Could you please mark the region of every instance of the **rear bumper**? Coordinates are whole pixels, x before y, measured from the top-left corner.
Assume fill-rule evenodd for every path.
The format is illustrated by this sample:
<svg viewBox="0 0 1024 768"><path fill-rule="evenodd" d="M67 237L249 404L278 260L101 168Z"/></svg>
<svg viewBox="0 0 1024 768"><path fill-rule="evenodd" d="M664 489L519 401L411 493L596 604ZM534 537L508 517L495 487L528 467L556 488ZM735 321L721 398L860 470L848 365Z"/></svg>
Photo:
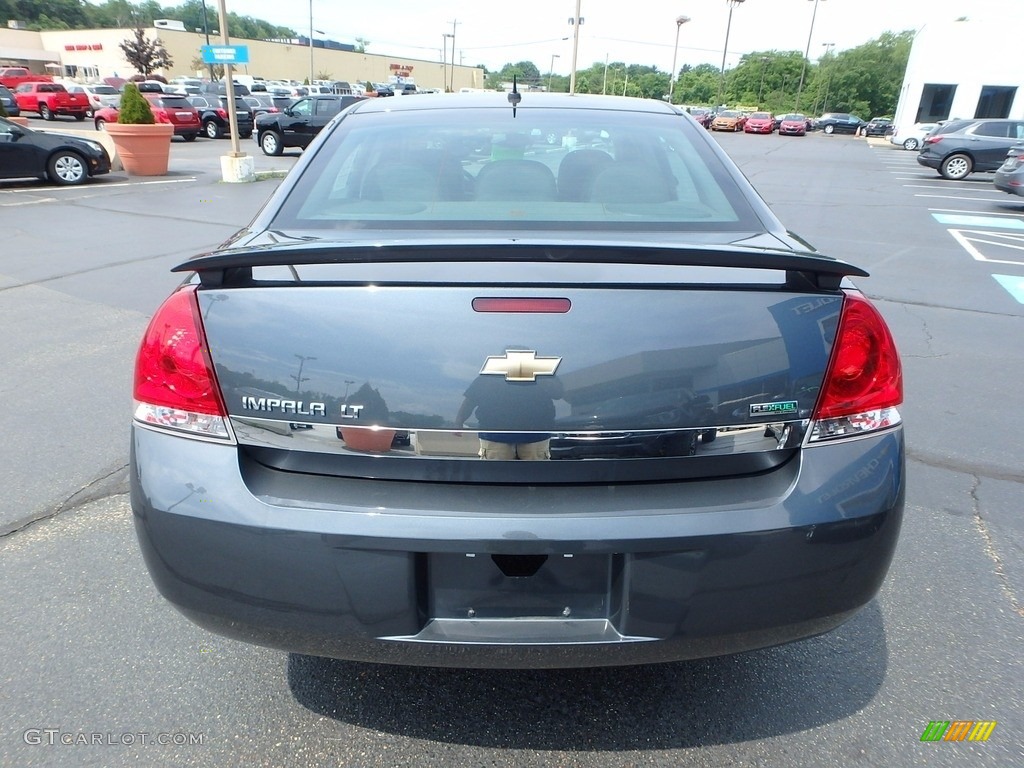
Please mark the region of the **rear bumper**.
<svg viewBox="0 0 1024 768"><path fill-rule="evenodd" d="M289 651L363 661L458 667L570 667L645 663L723 655L801 639L835 628L873 598L886 574L897 541L904 501L903 431L808 450L769 476L703 482L591 487L477 487L300 476L247 464L236 448L186 440L135 427L132 448L132 502L138 536L148 568L160 592L194 622L222 635Z"/></svg>

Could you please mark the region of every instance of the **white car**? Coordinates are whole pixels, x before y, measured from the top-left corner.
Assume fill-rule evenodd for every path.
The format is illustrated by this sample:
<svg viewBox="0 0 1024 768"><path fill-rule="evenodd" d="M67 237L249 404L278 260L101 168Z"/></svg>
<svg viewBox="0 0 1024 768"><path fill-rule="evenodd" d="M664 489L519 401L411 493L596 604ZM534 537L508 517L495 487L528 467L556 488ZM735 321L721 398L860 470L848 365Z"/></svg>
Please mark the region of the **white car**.
<svg viewBox="0 0 1024 768"><path fill-rule="evenodd" d="M96 110L108 106L118 107L120 100L120 93L116 88L105 84L91 84L89 85L67 85L66 87L69 93L77 93L85 95L88 100L89 108L86 114L90 119Z"/></svg>
<svg viewBox="0 0 1024 768"><path fill-rule="evenodd" d="M936 123L917 123L910 127L901 127L897 126L892 134L888 137L890 142L897 146L902 146L904 149L913 151L920 148L924 139L938 124Z"/></svg>

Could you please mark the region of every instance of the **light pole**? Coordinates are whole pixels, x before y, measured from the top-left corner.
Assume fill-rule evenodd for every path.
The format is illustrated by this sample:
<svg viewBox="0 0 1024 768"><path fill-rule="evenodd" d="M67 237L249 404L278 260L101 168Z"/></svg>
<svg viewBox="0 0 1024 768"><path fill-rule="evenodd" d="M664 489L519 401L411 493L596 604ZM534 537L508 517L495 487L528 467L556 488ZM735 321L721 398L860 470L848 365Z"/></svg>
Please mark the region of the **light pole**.
<svg viewBox="0 0 1024 768"><path fill-rule="evenodd" d="M575 94L578 47L579 37L579 28L583 21L580 16L581 0L576 0L575 15L570 21L574 28L572 61L569 92L571 94Z"/></svg>
<svg viewBox="0 0 1024 768"><path fill-rule="evenodd" d="M443 49L446 63L447 61L447 38L453 38L453 55L451 64L453 73L454 74L454 33L443 33ZM445 65L443 86L444 92L450 92L447 77L447 64Z"/></svg>
<svg viewBox="0 0 1024 768"><path fill-rule="evenodd" d="M672 102L674 87L677 77L677 59L679 39L681 27L684 24L692 20L689 17L682 15L676 18L677 30L674 49L672 70L670 80L669 104Z"/></svg>
<svg viewBox="0 0 1024 768"><path fill-rule="evenodd" d="M829 95L830 86L832 74L832 67L829 63L828 72L828 76L826 82L825 96L822 105L822 113L827 112L827 102ZM828 58L834 43L824 43L823 46L826 50L822 58Z"/></svg>
<svg viewBox="0 0 1024 768"><path fill-rule="evenodd" d="M317 360L317 357L313 356L305 356L295 353L295 355L300 361L297 375L292 376L296 381L296 396L300 395L301 386L304 381L308 380L308 377L302 377L302 371L306 361Z"/></svg>
<svg viewBox="0 0 1024 768"><path fill-rule="evenodd" d="M718 93L716 97L716 107L720 106L722 102L722 97L724 90L726 60L731 24L733 9L745 0L726 0L729 6L729 10L725 40L722 61L719 84Z"/></svg>
<svg viewBox="0 0 1024 768"><path fill-rule="evenodd" d="M206 0L202 0L203 12L203 25L207 49L210 45L210 38L208 18L207 11ZM209 68L210 82L216 82L213 63L209 63Z"/></svg>
<svg viewBox="0 0 1024 768"><path fill-rule="evenodd" d="M553 68L554 61L556 58L560 58L559 54L551 54L551 62L549 70L548 92L551 92L552 88Z"/></svg>
<svg viewBox="0 0 1024 768"><path fill-rule="evenodd" d="M808 0L814 3L811 22L802 66L801 74L796 94L794 111L799 112L801 94L806 72L807 61L809 54L818 4L820 0Z"/></svg>
<svg viewBox="0 0 1024 768"><path fill-rule="evenodd" d="M765 56L761 57L762 67L762 72L759 90L758 101L758 105L760 108L763 95L764 82L767 64L770 60L770 57Z"/></svg>
<svg viewBox="0 0 1024 768"><path fill-rule="evenodd" d="M312 88L314 80L314 63L313 40L313 35L314 31L313 26L313 0L309 0L309 44L310 48L309 61L309 77L310 93L312 93Z"/></svg>

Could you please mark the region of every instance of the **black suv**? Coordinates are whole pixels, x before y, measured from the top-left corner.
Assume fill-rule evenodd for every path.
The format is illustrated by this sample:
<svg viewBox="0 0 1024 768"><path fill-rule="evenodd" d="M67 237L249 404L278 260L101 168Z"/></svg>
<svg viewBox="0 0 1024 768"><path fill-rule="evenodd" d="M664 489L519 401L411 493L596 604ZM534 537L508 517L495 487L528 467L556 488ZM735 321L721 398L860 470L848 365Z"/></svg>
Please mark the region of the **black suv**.
<svg viewBox="0 0 1024 768"><path fill-rule="evenodd" d="M209 93L195 96L191 96L187 99L198 110L204 134L207 138L216 139L221 138L230 132L228 99L226 95L216 95ZM239 138L248 138L253 135L254 127L253 111L240 96L236 96L235 105Z"/></svg>
<svg viewBox="0 0 1024 768"><path fill-rule="evenodd" d="M946 179L955 180L963 179L973 172L994 172L1003 164L1011 147L1024 141L1024 120L1012 119L984 118L969 120L954 120L942 124L924 139L917 159L920 164L935 169Z"/></svg>
<svg viewBox="0 0 1024 768"><path fill-rule="evenodd" d="M870 120L861 130L862 135L869 136L887 136L893 133L894 126L891 118L883 117L875 117Z"/></svg>
<svg viewBox="0 0 1024 768"><path fill-rule="evenodd" d="M279 113L267 113L260 115L256 122L256 138L263 152L267 155L280 155L285 148L295 147L305 148L336 114L352 104L361 101L363 97L321 94L301 98Z"/></svg>

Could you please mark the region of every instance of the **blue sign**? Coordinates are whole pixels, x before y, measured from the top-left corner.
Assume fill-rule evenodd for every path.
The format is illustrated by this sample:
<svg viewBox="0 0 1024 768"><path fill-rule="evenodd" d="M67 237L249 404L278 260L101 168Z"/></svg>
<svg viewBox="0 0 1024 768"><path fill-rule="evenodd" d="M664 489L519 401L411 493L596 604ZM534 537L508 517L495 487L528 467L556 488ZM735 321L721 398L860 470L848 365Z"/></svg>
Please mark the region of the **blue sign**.
<svg viewBox="0 0 1024 768"><path fill-rule="evenodd" d="M201 46L203 62L207 64L249 64L249 53L247 45L228 46L222 45Z"/></svg>

